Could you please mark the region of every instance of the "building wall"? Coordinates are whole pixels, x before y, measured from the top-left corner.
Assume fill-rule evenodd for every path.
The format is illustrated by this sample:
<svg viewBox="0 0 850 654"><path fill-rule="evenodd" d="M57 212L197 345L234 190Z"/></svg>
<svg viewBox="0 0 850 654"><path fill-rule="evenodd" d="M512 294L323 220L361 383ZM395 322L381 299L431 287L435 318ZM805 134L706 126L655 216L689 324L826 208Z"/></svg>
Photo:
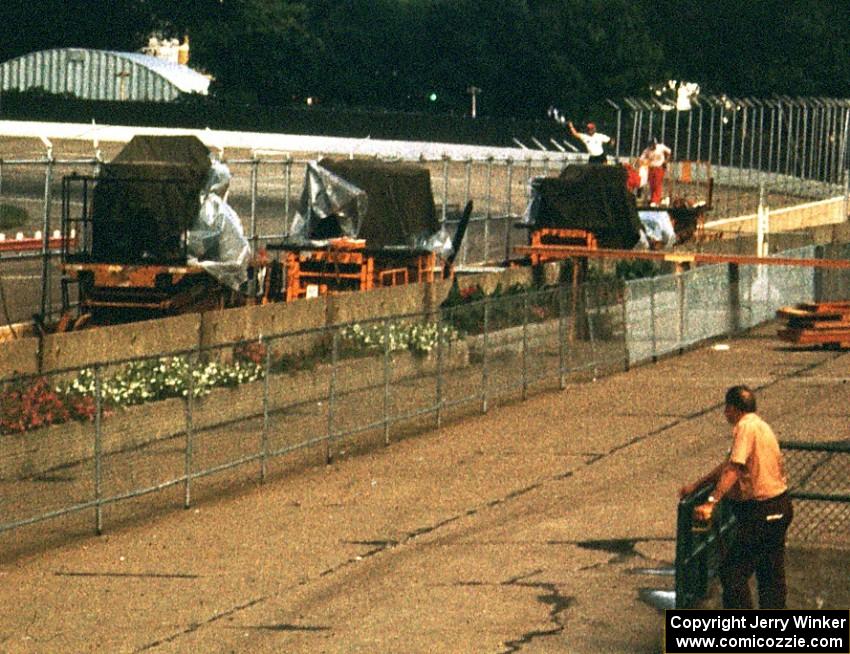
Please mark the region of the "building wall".
<svg viewBox="0 0 850 654"><path fill-rule="evenodd" d="M82 49L55 49L31 53L3 63L0 67L0 82L4 91L15 90L22 91L37 88L56 94L70 94L76 97L93 100L169 101L175 99L181 91L168 80L154 71L111 52Z"/></svg>

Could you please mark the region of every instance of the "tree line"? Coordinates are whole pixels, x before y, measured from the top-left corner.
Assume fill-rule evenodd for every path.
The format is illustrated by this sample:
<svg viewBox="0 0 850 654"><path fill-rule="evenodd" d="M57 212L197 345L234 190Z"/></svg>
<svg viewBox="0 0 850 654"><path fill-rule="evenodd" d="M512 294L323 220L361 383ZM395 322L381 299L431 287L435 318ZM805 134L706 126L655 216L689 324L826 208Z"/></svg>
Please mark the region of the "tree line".
<svg viewBox="0 0 850 654"><path fill-rule="evenodd" d="M542 118L551 106L568 115L589 115L608 98L650 97L650 87L670 79L698 82L705 93L763 97L774 95L847 97L850 62L850 3L817 0L487 0L195 0L6 0L0 2L1 60L53 47L83 47L136 52L153 32L165 37L190 37L192 66L213 76L212 93L222 100L265 106L304 104L309 97L323 106L469 114L474 86L478 115Z"/></svg>

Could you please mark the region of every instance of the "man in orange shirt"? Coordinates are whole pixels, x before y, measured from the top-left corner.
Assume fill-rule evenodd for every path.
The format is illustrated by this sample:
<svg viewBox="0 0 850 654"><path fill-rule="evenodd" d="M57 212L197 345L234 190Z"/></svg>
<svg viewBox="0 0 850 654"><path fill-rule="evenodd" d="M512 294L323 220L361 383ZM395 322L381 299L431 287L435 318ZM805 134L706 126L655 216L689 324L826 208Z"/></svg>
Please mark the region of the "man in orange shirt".
<svg viewBox="0 0 850 654"><path fill-rule="evenodd" d="M695 517L700 520L709 520L717 503L725 497L738 521L735 535L723 556L718 570L723 588L723 608L753 608L748 583L754 571L758 582L759 608L785 608L786 590L784 564L785 534L793 516L793 509L788 495L782 456L777 439L769 425L756 414L756 398L747 386L733 386L726 393L724 414L732 428L732 445L727 459L695 483L684 486L679 495L687 495L708 484L714 484L714 489L707 502L694 508Z"/></svg>

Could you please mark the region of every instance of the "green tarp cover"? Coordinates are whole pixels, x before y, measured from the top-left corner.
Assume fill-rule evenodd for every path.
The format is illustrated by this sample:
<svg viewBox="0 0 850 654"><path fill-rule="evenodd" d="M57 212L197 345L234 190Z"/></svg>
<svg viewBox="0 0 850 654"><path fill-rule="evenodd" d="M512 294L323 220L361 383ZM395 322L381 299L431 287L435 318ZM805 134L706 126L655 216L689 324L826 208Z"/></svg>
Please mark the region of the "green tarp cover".
<svg viewBox="0 0 850 654"><path fill-rule="evenodd" d="M626 170L620 165L574 165L565 167L559 178L543 177L534 179L532 183L532 196L523 221L526 226L533 228L549 227L586 230L594 234L600 247L605 248L631 249L639 242L641 225L633 195L626 189Z"/></svg>
<svg viewBox="0 0 850 654"><path fill-rule="evenodd" d="M199 210L200 198L210 167L209 151L201 141L193 136L135 136L111 162L102 166L92 199L92 258L96 261L123 263L185 263L184 233L192 224Z"/></svg>

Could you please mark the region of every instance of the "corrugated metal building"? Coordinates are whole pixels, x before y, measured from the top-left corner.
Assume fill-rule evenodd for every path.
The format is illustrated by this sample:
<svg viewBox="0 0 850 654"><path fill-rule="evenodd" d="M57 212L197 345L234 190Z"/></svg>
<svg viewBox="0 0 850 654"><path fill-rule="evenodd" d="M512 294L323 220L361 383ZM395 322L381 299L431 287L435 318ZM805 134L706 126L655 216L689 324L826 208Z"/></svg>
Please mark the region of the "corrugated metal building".
<svg viewBox="0 0 850 654"><path fill-rule="evenodd" d="M30 53L0 64L0 87L3 91L41 88L50 93L69 94L80 98L96 100L158 101L171 101L183 93L208 93L209 78L186 66L143 54L76 48L61 48Z"/></svg>

